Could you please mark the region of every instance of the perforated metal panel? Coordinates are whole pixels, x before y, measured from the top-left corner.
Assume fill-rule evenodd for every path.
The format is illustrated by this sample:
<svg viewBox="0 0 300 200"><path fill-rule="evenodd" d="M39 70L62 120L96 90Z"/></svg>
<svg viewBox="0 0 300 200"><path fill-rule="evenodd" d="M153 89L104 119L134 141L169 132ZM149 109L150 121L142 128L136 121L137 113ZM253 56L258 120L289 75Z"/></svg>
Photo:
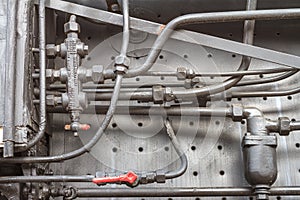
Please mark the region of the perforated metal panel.
<svg viewBox="0 0 300 200"><path fill-rule="evenodd" d="M245 123L238 123L224 117L182 117L171 117L172 124L187 155L189 162L188 171L181 177L167 181L165 185L153 184L141 187L235 187L249 186L244 177L241 147L241 139L246 131ZM51 168L55 174L94 174L98 171L131 170L153 170L164 167L176 160L177 156L170 142L163 126L162 117L145 114L145 116L116 115L105 135L90 153L75 159L56 164L51 164ZM169 39L156 63L154 69L162 71L171 71L181 65L193 68L196 72L227 71L236 71L242 58L238 55ZM138 1L130 1L131 14L138 17L165 23L177 16L188 13L201 12L235 10L244 10L246 1L223 1L219 0L209 1L146 1L140 0ZM94 64L100 64L109 67L120 49L121 35L117 33L122 29L102 24L95 24L83 19L79 19L82 32L79 37L90 46L91 52L82 64L88 67ZM261 21L256 23L255 34L255 45L300 55L300 21L295 20L287 21ZM299 132L295 131L286 137L280 136L278 141L279 145L277 149L278 163L278 178L273 186L298 186L300 182L299 144L300 140ZM51 154L55 155L70 151L79 147L90 139L98 128L103 116L98 116L91 114L82 115L81 121L91 123L92 129L84 133L80 133L80 137L75 137L70 133L62 131L65 123L69 121L68 116L63 114L53 114L51 124L53 132L51 143ZM276 119L280 116L287 116L294 119L299 119L299 94L286 97L235 99L231 101L245 105L254 106L262 110L268 119ZM193 25L190 29L234 40L241 41L243 23L227 23L223 24ZM155 39L154 35L136 35L138 42L130 44L131 54L134 58L132 63L138 65L144 62L148 50ZM268 90L295 87L299 84L299 74L282 81L262 85L258 88L263 91ZM268 8L281 8L300 7L300 2L294 1L269 1L259 1L257 9ZM140 77L123 81L127 83L135 83L141 86L148 83L175 83L176 79L168 77L157 77L153 78ZM66 19L64 14L58 12L57 31L57 44L64 39L61 28ZM253 59L249 69L273 68L281 66ZM248 197L200 197L204 199L252 199ZM222 77L218 79L203 78L203 82L222 81ZM224 107L225 102L213 101L212 105ZM98 187L91 184L74 184L75 186L88 187ZM298 199L298 197L273 197L270 199ZM140 199L184 199L182 198L136 198ZM130 105L149 104L141 102L134 102ZM247 90L256 90L254 86L249 86ZM128 105L128 102L124 101L119 105ZM253 76L253 79L260 79L260 76ZM234 88L234 90L246 90L243 88ZM170 167L176 167L179 163L175 163ZM123 187L113 185L104 187ZM185 198L196 200L201 198ZM57 66L61 65L57 61Z"/></svg>

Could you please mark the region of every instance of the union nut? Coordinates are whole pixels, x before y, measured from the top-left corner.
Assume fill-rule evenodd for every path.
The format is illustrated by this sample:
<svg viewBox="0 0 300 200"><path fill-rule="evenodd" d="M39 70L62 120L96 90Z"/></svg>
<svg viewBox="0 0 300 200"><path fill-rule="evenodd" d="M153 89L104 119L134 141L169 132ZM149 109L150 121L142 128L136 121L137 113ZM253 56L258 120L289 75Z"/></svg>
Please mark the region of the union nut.
<svg viewBox="0 0 300 200"><path fill-rule="evenodd" d="M60 50L60 45L48 44L46 46L46 54L48 58L55 58L58 54L59 56Z"/></svg>
<svg viewBox="0 0 300 200"><path fill-rule="evenodd" d="M195 77L195 72L191 69L187 69L183 67L178 67L177 70L177 78L178 80L182 80L191 79Z"/></svg>
<svg viewBox="0 0 300 200"><path fill-rule="evenodd" d="M91 67L93 68L92 69L91 72L92 70L91 78L94 83L103 83L104 81L104 76L103 71L104 73L104 67L101 65L95 65Z"/></svg>
<svg viewBox="0 0 300 200"><path fill-rule="evenodd" d="M243 107L240 105L233 104L232 107L232 119L233 121L238 122L242 121L243 117L244 119L243 112Z"/></svg>
<svg viewBox="0 0 300 200"><path fill-rule="evenodd" d="M280 117L278 118L279 128L279 134L281 135L288 136L290 132L291 128L290 125L290 121L288 117Z"/></svg>
<svg viewBox="0 0 300 200"><path fill-rule="evenodd" d="M130 64L130 59L128 57L121 55L117 56L115 58L115 69L116 71L126 73L127 70Z"/></svg>

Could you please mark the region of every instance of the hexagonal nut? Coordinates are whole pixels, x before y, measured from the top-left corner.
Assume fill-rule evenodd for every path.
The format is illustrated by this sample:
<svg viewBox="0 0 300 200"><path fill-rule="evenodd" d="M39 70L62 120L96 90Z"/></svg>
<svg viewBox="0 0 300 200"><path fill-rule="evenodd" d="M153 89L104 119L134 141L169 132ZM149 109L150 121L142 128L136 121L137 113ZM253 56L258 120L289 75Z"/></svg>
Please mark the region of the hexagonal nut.
<svg viewBox="0 0 300 200"><path fill-rule="evenodd" d="M290 121L288 117L280 117L278 118L279 126L279 134L282 135L286 136L289 135L291 127L290 126Z"/></svg>
<svg viewBox="0 0 300 200"><path fill-rule="evenodd" d="M164 96L165 88L163 86L157 85L152 87L153 101L156 104L160 104L164 103Z"/></svg>
<svg viewBox="0 0 300 200"><path fill-rule="evenodd" d="M55 96L53 95L47 95L46 98L46 105L49 106L54 106L52 107L56 106Z"/></svg>
<svg viewBox="0 0 300 200"><path fill-rule="evenodd" d="M187 77L187 69L183 67L179 67L178 69L177 67L177 79L180 80L185 80Z"/></svg>
<svg viewBox="0 0 300 200"><path fill-rule="evenodd" d="M103 76L104 67L101 65L95 65L93 66L92 67L92 76L91 78L94 83L103 83L104 81L104 74Z"/></svg>
<svg viewBox="0 0 300 200"><path fill-rule="evenodd" d="M120 56L116 56L115 59L115 66L122 66L129 67L130 63L130 59L129 58L125 56L119 55Z"/></svg>
<svg viewBox="0 0 300 200"><path fill-rule="evenodd" d="M244 119L243 112L243 106L235 104L233 104L232 107L232 120L235 121L242 121L243 117Z"/></svg>
<svg viewBox="0 0 300 200"><path fill-rule="evenodd" d="M60 46L58 45L51 44L47 44L46 47L46 54L48 58L55 58L58 54L60 50Z"/></svg>
<svg viewBox="0 0 300 200"><path fill-rule="evenodd" d="M166 173L160 170L156 172L156 176L155 179L157 183L165 183L166 179L165 174Z"/></svg>
<svg viewBox="0 0 300 200"><path fill-rule="evenodd" d="M73 15L70 17L70 21L64 24L64 31L66 34L72 32L80 33L80 26L76 21L76 17L77 16Z"/></svg>

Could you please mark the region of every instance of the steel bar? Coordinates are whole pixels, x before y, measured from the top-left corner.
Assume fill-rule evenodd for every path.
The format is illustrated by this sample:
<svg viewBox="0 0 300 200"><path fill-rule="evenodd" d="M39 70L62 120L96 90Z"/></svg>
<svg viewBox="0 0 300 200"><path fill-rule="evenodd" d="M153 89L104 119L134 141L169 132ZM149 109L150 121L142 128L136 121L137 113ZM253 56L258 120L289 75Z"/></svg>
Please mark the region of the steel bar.
<svg viewBox="0 0 300 200"><path fill-rule="evenodd" d="M253 46L216 37L190 31L180 30L172 34L171 38L191 43L194 43L209 47L231 52L251 57L276 63L297 68L300 68L299 64L300 62L300 57L293 55L267 49L255 46ZM290 19L300 18L300 9L296 8L294 9L259 10L253 11L235 11L227 12L207 13L199 14L199 17L202 17L202 23L228 22L232 21L255 20L267 20ZM80 16L85 17L107 23L122 26L123 24L122 19L123 19L122 15L92 8L60 0L47 0L46 7L68 13L71 13ZM161 24L131 17L130 20L130 27L133 29L142 31L157 35L159 35L165 26Z"/></svg>
<svg viewBox="0 0 300 200"><path fill-rule="evenodd" d="M167 107L163 107L155 106L157 107L141 106L133 106L128 108L127 106L117 106L115 114L120 115L125 115L129 114L134 115L148 115L148 113L151 115L162 115L166 114L168 116L222 116L226 116L230 117L232 116L232 112L230 107L226 108L212 108L190 107L181 106ZM84 111L83 114L95 113L98 114L105 114L107 110L108 106L103 106L98 105L94 106L91 106ZM66 113L65 109L61 107L54 108L48 107L46 112L53 113Z"/></svg>
<svg viewBox="0 0 300 200"><path fill-rule="evenodd" d="M111 197L124 197L122 198L129 197L187 197L224 196L252 196L252 188L248 187L244 187L236 188L238 187L226 188L180 188L177 187L173 188L154 188L132 189L118 189L114 188L104 189L94 189L76 188L76 193L77 197L100 197L104 198ZM274 187L269 190L271 196L276 196L276 195L280 196L291 195L300 195L300 187Z"/></svg>

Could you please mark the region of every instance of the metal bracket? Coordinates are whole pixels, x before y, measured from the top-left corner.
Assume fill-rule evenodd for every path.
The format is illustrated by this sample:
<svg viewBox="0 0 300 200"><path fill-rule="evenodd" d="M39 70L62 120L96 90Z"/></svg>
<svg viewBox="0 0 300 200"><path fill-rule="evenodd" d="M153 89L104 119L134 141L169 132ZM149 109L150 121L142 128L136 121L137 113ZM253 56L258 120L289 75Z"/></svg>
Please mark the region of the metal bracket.
<svg viewBox="0 0 300 200"><path fill-rule="evenodd" d="M182 41L201 45L209 47L255 58L300 69L300 57L293 55L272 50L242 43L224 39L212 36L191 31L180 30L174 32L171 36L171 38ZM46 7L64 12L69 13L88 18L115 25L122 26L123 24L122 18L123 19L122 15L105 11L60 0L46 0ZM131 29L133 29L145 32L156 35L159 35L163 29L164 29L165 25L149 21L131 17L130 22ZM292 12L295 15L283 17L279 19L300 18L300 9L281 9L279 10L270 10L248 11L236 11L234 12L246 13L253 12L257 14L266 12L275 11L284 11L284 10ZM250 21L253 18L258 20L258 17L248 17ZM37 0L35 0L35 4L39 4ZM264 18L266 20L273 18Z"/></svg>

